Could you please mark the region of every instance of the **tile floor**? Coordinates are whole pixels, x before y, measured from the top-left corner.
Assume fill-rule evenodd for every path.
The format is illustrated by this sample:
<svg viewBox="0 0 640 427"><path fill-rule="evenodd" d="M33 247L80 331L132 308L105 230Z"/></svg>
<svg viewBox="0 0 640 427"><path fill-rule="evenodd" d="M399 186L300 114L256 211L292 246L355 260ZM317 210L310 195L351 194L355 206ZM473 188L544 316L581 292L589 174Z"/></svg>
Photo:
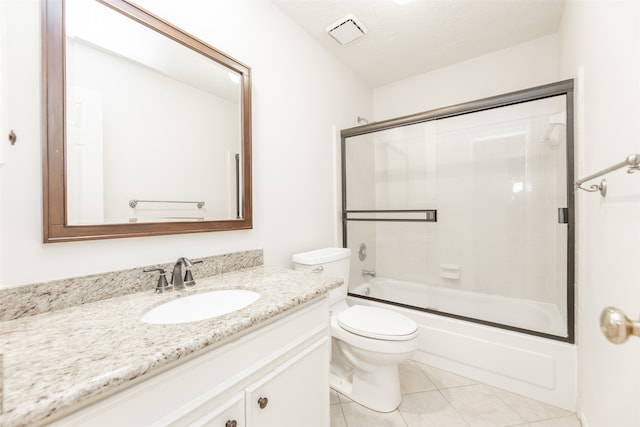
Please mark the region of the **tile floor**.
<svg viewBox="0 0 640 427"><path fill-rule="evenodd" d="M400 376L403 399L399 408L392 413L380 413L370 410L331 390L331 427L504 427L508 426L531 427L581 427L580 421L573 413L493 387L435 368L412 361L400 365Z"/></svg>

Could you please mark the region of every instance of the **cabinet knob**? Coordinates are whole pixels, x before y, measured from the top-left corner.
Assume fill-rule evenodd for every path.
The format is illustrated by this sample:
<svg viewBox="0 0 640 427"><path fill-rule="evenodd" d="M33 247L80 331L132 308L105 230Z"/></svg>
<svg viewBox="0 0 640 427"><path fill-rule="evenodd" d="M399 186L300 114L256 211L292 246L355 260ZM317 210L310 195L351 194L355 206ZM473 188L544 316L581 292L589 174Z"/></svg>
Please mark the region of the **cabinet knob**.
<svg viewBox="0 0 640 427"><path fill-rule="evenodd" d="M225 425L225 427L237 427L237 421L235 420L228 420Z"/></svg>
<svg viewBox="0 0 640 427"><path fill-rule="evenodd" d="M268 402L268 398L266 397L261 397L258 399L258 403L261 409L263 409L267 406Z"/></svg>

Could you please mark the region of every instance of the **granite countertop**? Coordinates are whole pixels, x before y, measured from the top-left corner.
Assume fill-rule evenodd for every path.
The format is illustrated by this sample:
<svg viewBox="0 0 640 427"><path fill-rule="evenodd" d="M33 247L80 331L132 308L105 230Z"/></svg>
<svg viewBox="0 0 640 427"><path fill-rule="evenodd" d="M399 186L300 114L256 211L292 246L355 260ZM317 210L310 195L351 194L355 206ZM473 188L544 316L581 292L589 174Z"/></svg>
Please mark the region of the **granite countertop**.
<svg viewBox="0 0 640 427"><path fill-rule="evenodd" d="M315 298L338 286L342 281L327 276L293 271L281 268L261 266L197 280L197 285L185 291L156 294L150 290L18 319L0 322L0 351L3 355L3 412L0 416L0 425L6 427L44 424L58 415L80 406L95 397L207 347L224 344L227 338L242 332ZM240 310L211 319L188 323L164 325L144 324L138 319L148 310L174 298L213 289L233 289L237 288L255 290L262 295L256 302Z"/></svg>

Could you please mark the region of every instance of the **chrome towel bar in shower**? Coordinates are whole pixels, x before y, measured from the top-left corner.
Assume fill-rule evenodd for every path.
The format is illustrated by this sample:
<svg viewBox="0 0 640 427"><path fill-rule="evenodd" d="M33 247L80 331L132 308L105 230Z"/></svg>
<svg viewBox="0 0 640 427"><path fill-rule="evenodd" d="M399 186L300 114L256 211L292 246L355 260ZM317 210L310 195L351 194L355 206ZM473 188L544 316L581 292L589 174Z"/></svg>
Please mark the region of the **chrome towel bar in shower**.
<svg viewBox="0 0 640 427"><path fill-rule="evenodd" d="M602 197L605 197L607 193L607 184L605 179L601 180L600 185L593 184L589 186L589 188L582 187L582 184L595 178L596 178L623 167L628 166L627 174L628 172L630 174L640 170L640 154L630 154L625 160L586 177L575 182L575 188L590 192L594 192L599 191Z"/></svg>

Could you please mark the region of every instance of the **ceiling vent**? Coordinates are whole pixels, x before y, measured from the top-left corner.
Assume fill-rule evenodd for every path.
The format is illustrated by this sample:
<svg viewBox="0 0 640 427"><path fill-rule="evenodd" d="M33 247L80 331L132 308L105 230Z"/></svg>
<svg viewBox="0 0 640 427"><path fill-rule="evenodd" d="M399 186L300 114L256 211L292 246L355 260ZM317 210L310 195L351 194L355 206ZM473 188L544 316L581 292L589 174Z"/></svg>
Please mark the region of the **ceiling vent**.
<svg viewBox="0 0 640 427"><path fill-rule="evenodd" d="M358 20L355 16L350 14L344 17L326 28L326 32L342 45L348 44L364 36L367 30Z"/></svg>

